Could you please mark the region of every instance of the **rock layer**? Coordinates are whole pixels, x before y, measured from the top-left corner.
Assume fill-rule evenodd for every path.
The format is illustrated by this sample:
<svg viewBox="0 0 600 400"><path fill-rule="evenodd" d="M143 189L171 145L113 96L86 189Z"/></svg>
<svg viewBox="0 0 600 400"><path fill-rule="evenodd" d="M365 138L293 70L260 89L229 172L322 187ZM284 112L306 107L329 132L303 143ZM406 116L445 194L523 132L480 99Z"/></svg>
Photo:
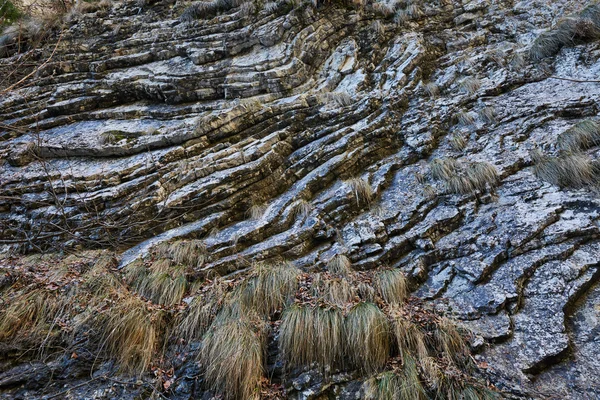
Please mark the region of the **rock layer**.
<svg viewBox="0 0 600 400"><path fill-rule="evenodd" d="M145 252L150 245L174 237L204 238L209 256L201 271L227 275L247 268L250 262L283 258L306 270L318 270L335 254L346 254L358 270L385 264L400 268L412 278L416 294L457 318L486 341L477 357L488 363L493 382L513 396L527 398L598 398L598 308L598 215L600 203L593 182L581 188L558 187L536 176L534 150L556 155L559 135L581 121L596 117L600 96L598 42L588 39L569 43L547 58L538 60L529 53L535 39L561 18L595 4L576 1L420 1L416 12L384 16L381 4L354 7L330 4L246 3L187 23L180 18L185 6L166 2L149 5L116 2L110 9L77 16L40 52L40 60L47 60L28 81L0 92L0 156L4 161L0 175L0 244L26 252L58 247L116 247L123 251L123 266ZM463 194L431 171L435 161L453 158L467 171L477 165L491 165L499 177ZM0 59L0 70L6 74L18 63L18 53ZM584 153L595 162L598 148L593 146ZM297 384L308 394L310 384Z"/></svg>

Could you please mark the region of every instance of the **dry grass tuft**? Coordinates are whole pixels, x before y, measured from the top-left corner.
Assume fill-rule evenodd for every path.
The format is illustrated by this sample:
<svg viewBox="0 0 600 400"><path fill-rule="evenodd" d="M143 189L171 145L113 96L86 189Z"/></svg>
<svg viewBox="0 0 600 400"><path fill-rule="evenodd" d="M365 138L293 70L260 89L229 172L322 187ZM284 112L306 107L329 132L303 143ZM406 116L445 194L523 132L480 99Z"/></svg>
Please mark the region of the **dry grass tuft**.
<svg viewBox="0 0 600 400"><path fill-rule="evenodd" d="M231 318L227 316L216 319L203 338L200 356L201 363L205 371L206 382L210 388L222 394L227 399L259 399L259 385L264 372L264 359L266 351L266 338L267 330L264 323L251 321L246 317Z"/></svg>
<svg viewBox="0 0 600 400"><path fill-rule="evenodd" d="M211 0L209 1L199 1L186 8L180 17L181 21L189 23L198 19L207 19L212 17L221 12L227 11L243 4L245 0Z"/></svg>
<svg viewBox="0 0 600 400"><path fill-rule="evenodd" d="M417 369L414 361L409 360L404 363L402 371L387 371L372 379L366 382L367 387L365 391L368 399L387 400L419 400L428 398L424 388L419 378Z"/></svg>
<svg viewBox="0 0 600 400"><path fill-rule="evenodd" d="M489 188L492 189L499 183L499 176L494 166L485 162L461 163L451 158L433 160L430 166L431 174L434 179L445 181L448 191L453 193L464 194L469 194L478 191L483 192Z"/></svg>
<svg viewBox="0 0 600 400"><path fill-rule="evenodd" d="M374 193L369 183L363 179L357 177L345 181L345 184L349 187L351 191L354 195L358 206L362 203L368 205L373 199Z"/></svg>
<svg viewBox="0 0 600 400"><path fill-rule="evenodd" d="M600 26L598 18L600 12L597 4L586 8L581 14L562 19L551 29L541 34L533 43L530 50L530 56L532 60L537 61L556 55L562 47L573 45L578 41L587 40L594 40L600 37Z"/></svg>
<svg viewBox="0 0 600 400"><path fill-rule="evenodd" d="M259 220L262 218L266 211L267 207L267 205L263 203L252 202L252 203L246 213L247 217L253 220Z"/></svg>
<svg viewBox="0 0 600 400"><path fill-rule="evenodd" d="M178 241L162 243L156 246L155 251L158 257L167 258L173 261L173 263L194 269L195 268L200 268L204 264L207 250L203 241L199 240L180 240Z"/></svg>
<svg viewBox="0 0 600 400"><path fill-rule="evenodd" d="M274 265L260 264L256 265L251 275L239 288L236 294L237 300L246 309L253 310L264 316L269 316L283 307L291 301L297 287L298 283L297 279L300 273L299 269L288 263L279 263Z"/></svg>
<svg viewBox="0 0 600 400"><path fill-rule="evenodd" d="M301 200L297 200L291 205L292 209L292 214L295 218L299 217L301 218L305 218L309 215L312 210L312 206L311 203L304 199L299 199Z"/></svg>
<svg viewBox="0 0 600 400"><path fill-rule="evenodd" d="M347 333L349 354L352 364L363 371L369 373L376 372L384 367L390 354L391 346L389 323L386 316L375 304L371 303L361 302L354 306L349 312L345 321L345 328Z"/></svg>
<svg viewBox="0 0 600 400"><path fill-rule="evenodd" d="M188 343L195 340L200 340L202 336L206 331L220 310L226 295L225 286L219 281L214 281L212 285L208 287L194 298L190 304L185 315L177 326L177 334L181 337L185 339Z"/></svg>
<svg viewBox="0 0 600 400"><path fill-rule="evenodd" d="M574 153L583 150L600 145L600 124L592 120L586 120L578 123L559 135L557 141L558 148L563 151L570 153Z"/></svg>
<svg viewBox="0 0 600 400"><path fill-rule="evenodd" d="M425 334L418 326L407 319L400 316L394 317L393 326L393 330L399 353L403 359L410 357L416 357L421 362L429 358L429 352L426 345Z"/></svg>
<svg viewBox="0 0 600 400"><path fill-rule="evenodd" d="M582 188L596 182L597 168L593 163L589 156L582 154L567 154L556 157L545 155L538 151L534 151L531 155L534 162L534 174L540 179L560 187Z"/></svg>
<svg viewBox="0 0 600 400"><path fill-rule="evenodd" d="M312 293L313 297L318 298L327 303L333 304L341 308L348 306L353 300L356 294L354 288L348 280L344 278L337 278L329 279L325 278L320 274L316 274L313 279L312 286Z"/></svg>
<svg viewBox="0 0 600 400"><path fill-rule="evenodd" d="M126 279L140 295L158 304L169 306L180 303L187 289L188 285L185 267L180 265L173 265L170 259L162 258L155 261L148 269L143 264L131 265L126 268Z"/></svg>
<svg viewBox="0 0 600 400"><path fill-rule="evenodd" d="M36 341L50 335L55 321L60 314L64 307L60 299L53 293L45 289L39 288L25 293L19 294L9 299L7 308L0 312L0 341L30 339Z"/></svg>
<svg viewBox="0 0 600 400"><path fill-rule="evenodd" d="M336 275L346 276L352 273L351 265L352 265L351 261L346 255L342 254L337 254L330 259L327 263L327 268L330 273Z"/></svg>
<svg viewBox="0 0 600 400"><path fill-rule="evenodd" d="M118 362L120 368L123 372L141 374L147 370L160 347L161 337L165 324L163 312L159 310L150 310L145 302L133 295L127 295L118 299L117 303L111 307L101 316L92 316L96 328L101 332L102 346L111 358L115 358Z"/></svg>
<svg viewBox="0 0 600 400"><path fill-rule="evenodd" d="M459 82L459 87L460 89L463 93L472 94L476 93L480 88L481 86L481 82L478 78L472 77L468 77Z"/></svg>
<svg viewBox="0 0 600 400"><path fill-rule="evenodd" d="M496 111L494 107L484 107L479 113L479 117L482 122L489 124L493 124L497 122L496 113L497 115Z"/></svg>
<svg viewBox="0 0 600 400"><path fill-rule="evenodd" d="M327 308L318 306L298 305L293 305L284 312L280 329L280 351L289 366L309 366L316 362L324 371L341 366L345 347L345 337L343 315L339 308L333 307Z"/></svg>
<svg viewBox="0 0 600 400"><path fill-rule="evenodd" d="M446 318L443 318L437 325L434 334L435 341L437 349L446 355L448 359L462 365L467 358L468 350L465 341L454 324Z"/></svg>
<svg viewBox="0 0 600 400"><path fill-rule="evenodd" d="M451 147L456 151L462 151L466 148L468 144L467 140L464 135L463 135L459 133L452 135L449 142Z"/></svg>
<svg viewBox="0 0 600 400"><path fill-rule="evenodd" d="M404 302L408 294L408 287L406 278L400 270L396 269L385 269L375 274L373 282L378 293L383 299L383 300L389 304L400 304Z"/></svg>
<svg viewBox="0 0 600 400"><path fill-rule="evenodd" d="M430 82L424 85L425 92L429 95L428 96L432 98L438 98L440 94L440 90L438 85L433 82Z"/></svg>
<svg viewBox="0 0 600 400"><path fill-rule="evenodd" d="M472 112L462 111L458 113L457 112L456 117L459 125L464 126L469 126L474 124L476 120L476 115Z"/></svg>

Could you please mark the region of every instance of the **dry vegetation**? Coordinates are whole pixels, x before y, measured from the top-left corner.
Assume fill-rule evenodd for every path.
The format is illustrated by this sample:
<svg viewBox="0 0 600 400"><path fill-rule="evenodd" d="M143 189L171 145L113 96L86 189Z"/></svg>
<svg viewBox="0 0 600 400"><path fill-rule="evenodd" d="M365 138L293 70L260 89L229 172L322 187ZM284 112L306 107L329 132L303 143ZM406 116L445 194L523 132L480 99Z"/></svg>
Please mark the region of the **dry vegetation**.
<svg viewBox="0 0 600 400"><path fill-rule="evenodd" d="M530 50L530 57L535 61L556 55L562 47L570 45L583 41L596 39L600 37L600 5L594 4L587 7L580 13L562 19L551 29L541 34L533 43Z"/></svg>
<svg viewBox="0 0 600 400"><path fill-rule="evenodd" d="M439 159L435 159L431 162L430 167L432 179L444 181L448 192L462 194L469 194L477 192L484 192L488 190L493 190L499 181L499 176L495 167L485 162L460 162L452 158L443 158Z"/></svg>
<svg viewBox="0 0 600 400"><path fill-rule="evenodd" d="M408 282L400 270L389 268L358 272L353 270L347 256L334 256L322 271L306 273L285 262L253 264L247 272L234 278L209 280L194 274L202 265L206 250L200 241L185 240L160 244L144 258L119 271L112 256L91 254L87 259L63 260L59 269L54 261L36 259L16 266L20 275L1 292L2 304L10 304L0 311L0 340L16 349L35 346L39 349L60 346L68 349L75 337L87 337L86 349L105 359L115 359L122 374L142 375L168 362L165 351L174 343L194 352L204 377L203 387L230 399L259 398L266 382L267 348L272 338L277 338L280 357L288 372L310 367L321 371L327 379L338 371L355 370L365 378L365 393L372 398L444 398L451 391L473 390L483 399L486 387L469 377L470 357L463 336L450 322L424 310L422 304L408 297ZM448 368L452 369L451 379L444 374ZM191 297L189 304L181 300L185 296ZM11 269L3 275L16 275Z"/></svg>

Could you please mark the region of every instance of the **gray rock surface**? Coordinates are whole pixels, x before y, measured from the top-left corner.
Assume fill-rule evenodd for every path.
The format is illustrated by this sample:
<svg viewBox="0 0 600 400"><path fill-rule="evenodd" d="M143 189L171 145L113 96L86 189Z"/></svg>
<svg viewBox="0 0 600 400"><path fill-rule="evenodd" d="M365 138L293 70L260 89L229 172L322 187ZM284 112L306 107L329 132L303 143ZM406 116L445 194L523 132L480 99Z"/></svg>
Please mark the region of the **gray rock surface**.
<svg viewBox="0 0 600 400"><path fill-rule="evenodd" d="M600 399L599 217L600 200L594 183L578 189L555 186L536 177L531 151L555 152L558 135L577 123L597 116L600 102L600 83L552 79L552 75L584 81L600 79L600 41L575 41L551 57L535 61L528 52L537 36L565 16L593 3L577 1L433 0L421 2L421 13L399 24L367 7L363 9L329 4L291 6L283 1L273 10L243 6L190 23L178 20L186 4L163 2L150 5L116 3L108 10L77 16L58 39L47 44L42 60L56 47L56 55L28 82L0 95L0 244L25 251L62 247L119 247L123 265L145 253L150 245L174 237L204 238L210 256L201 270L229 274L245 268L248 262L284 258L307 270L319 269L333 254L347 253L356 269L367 269L384 264L401 268L413 279L415 294L460 320L484 340L477 358L488 363L491 380L511 397L545 399ZM498 186L465 194L453 194L430 173L433 160L449 157L465 163L487 162L498 171ZM37 374L51 374L51 366L22 365L0 375L0 398L35 398L10 391ZM140 389L135 386L125 395L100 378L96 395L71 393L72 398L134 398ZM320 378L308 374L293 380L299 398L318 398ZM359 388L351 376L342 376L329 394L341 398L359 398ZM370 202L358 196L352 180L362 178L375 194ZM10 71L20 55L14 54L0 59L1 73ZM247 218L252 205L267 206L260 219ZM197 395L193 386L182 387L179 399ZM296 213L299 199L309 203L309 212ZM75 387L84 377L62 379ZM595 163L598 147L585 150Z"/></svg>

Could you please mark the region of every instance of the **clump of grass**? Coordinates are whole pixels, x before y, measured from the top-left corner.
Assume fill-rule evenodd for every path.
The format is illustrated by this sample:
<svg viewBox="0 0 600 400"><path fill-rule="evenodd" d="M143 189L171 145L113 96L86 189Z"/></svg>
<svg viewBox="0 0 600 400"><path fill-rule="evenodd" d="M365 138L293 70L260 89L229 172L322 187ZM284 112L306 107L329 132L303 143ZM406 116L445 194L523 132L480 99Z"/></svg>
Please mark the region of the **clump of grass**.
<svg viewBox="0 0 600 400"><path fill-rule="evenodd" d="M440 94L440 90L438 85L433 82L430 82L426 84L425 83L424 88L425 92L427 93L429 97L433 98L437 98Z"/></svg>
<svg viewBox="0 0 600 400"><path fill-rule="evenodd" d="M418 18L422 16L422 12L421 8L419 4L415 2L411 2L406 8L406 13L409 18L414 19Z"/></svg>
<svg viewBox="0 0 600 400"><path fill-rule="evenodd" d="M186 22L191 22L198 19L207 19L212 17L221 12L227 11L243 4L245 0L212 0L210 1L200 1L196 2L184 10L180 18L181 21Z"/></svg>
<svg viewBox="0 0 600 400"><path fill-rule="evenodd" d="M440 322L437 324L434 335L436 346L448 359L462 365L467 358L468 350L464 339L459 332L455 325L446 318L442 318Z"/></svg>
<svg viewBox="0 0 600 400"><path fill-rule="evenodd" d="M114 265L114 259L111 257L102 257L82 276L83 283L83 287L93 295L94 299L99 300L107 297L119 290L119 288L123 288L123 283L111 272L109 268ZM142 263L141 262L133 263L133 267Z"/></svg>
<svg viewBox="0 0 600 400"><path fill-rule="evenodd" d="M345 337L343 316L339 308L303 305L293 305L284 312L280 329L280 351L289 366L309 366L316 363L325 370L332 369L340 366L343 360Z"/></svg>
<svg viewBox="0 0 600 400"><path fill-rule="evenodd" d="M292 209L292 214L295 218L299 217L304 218L309 215L312 210L312 208L311 203L304 199L300 199L298 200L297 200L291 205Z"/></svg>
<svg viewBox="0 0 600 400"><path fill-rule="evenodd" d="M406 9L401 8L396 10L394 17L394 23L395 23L399 26L401 26L408 22L410 18Z"/></svg>
<svg viewBox="0 0 600 400"><path fill-rule="evenodd" d="M361 178L357 177L345 181L345 184L349 187L355 198L358 206L362 203L367 205L370 204L374 197L374 193L369 183Z"/></svg>
<svg viewBox="0 0 600 400"><path fill-rule="evenodd" d="M484 107L479 113L479 118L485 123L489 124L493 124L497 122L496 115L496 111L494 107Z"/></svg>
<svg viewBox="0 0 600 400"><path fill-rule="evenodd" d="M269 14L273 14L276 13L279 7L279 4L276 2L270 1L265 3L263 7L264 11Z"/></svg>
<svg viewBox="0 0 600 400"><path fill-rule="evenodd" d="M458 134L454 134L450 139L450 145L454 150L458 151L462 151L466 148L468 143L467 140L464 135L463 135L459 133Z"/></svg>
<svg viewBox="0 0 600 400"><path fill-rule="evenodd" d="M587 7L587 9L579 15L565 18L560 21L551 29L541 34L533 43L530 50L530 55L533 61L538 61L556 55L562 47L572 45L579 40L592 40L600 37L599 21L589 17L595 9L598 14L597 6Z"/></svg>
<svg viewBox="0 0 600 400"><path fill-rule="evenodd" d="M403 359L410 357L415 357L420 361L425 361L429 356L429 352L426 343L424 332L415 324L408 319L402 316L396 316L393 321L393 331L396 341L399 353Z"/></svg>
<svg viewBox="0 0 600 400"><path fill-rule="evenodd" d="M185 338L188 343L194 340L200 340L202 336L206 331L221 308L226 291L223 284L219 281L215 281L212 285L208 287L194 298L187 309L185 316L178 325L177 332L180 337Z"/></svg>
<svg viewBox="0 0 600 400"><path fill-rule="evenodd" d="M297 279L300 273L299 269L288 263L278 263L273 265L263 264L257 264L250 276L240 287L238 294L238 300L243 307L253 310L264 316L269 316L286 305L292 298L296 290L298 284Z"/></svg>
<svg viewBox="0 0 600 400"><path fill-rule="evenodd" d="M385 33L385 28L383 24L380 20L375 20L371 25L372 29L376 35L381 36Z"/></svg>
<svg viewBox="0 0 600 400"><path fill-rule="evenodd" d="M472 94L476 93L480 88L481 86L481 82L478 78L472 77L468 77L466 78L465 78L459 82L459 87L460 89L463 93Z"/></svg>
<svg viewBox="0 0 600 400"><path fill-rule="evenodd" d="M557 141L558 148L566 152L573 153L600 145L600 124L592 120L585 120L576 124L558 136Z"/></svg>
<svg viewBox="0 0 600 400"><path fill-rule="evenodd" d="M383 300L389 304L401 304L407 298L408 290L407 280L403 273L397 269L385 269L375 274L373 281L378 293L383 299Z"/></svg>
<svg viewBox="0 0 600 400"><path fill-rule="evenodd" d="M378 14L386 18L392 16L395 12L395 8L393 3L381 2L374 2L372 5L373 11Z"/></svg>
<svg viewBox="0 0 600 400"><path fill-rule="evenodd" d="M244 317L235 318L225 317L214 321L210 328L204 336L200 353L200 358L205 374L206 382L210 389L220 393L227 399L259 399L258 387L264 372L264 360L266 349L266 326L262 323L255 323Z"/></svg>
<svg viewBox="0 0 600 400"><path fill-rule="evenodd" d="M258 220L262 218L266 211L267 207L267 205L263 203L255 202L256 201L252 202L249 208L246 213L247 217L248 217L253 220Z"/></svg>
<svg viewBox="0 0 600 400"><path fill-rule="evenodd" d="M53 322L57 317L64 306L59 298L51 292L42 288L38 288L27 292L16 295L9 300L8 305L0 314L0 341L15 340L25 339L35 341L39 340L51 334Z"/></svg>
<svg viewBox="0 0 600 400"><path fill-rule="evenodd" d="M111 307L100 317L92 316L97 329L101 332L102 346L111 358L115 358L118 362L121 371L129 373L141 374L147 370L160 347L161 337L165 324L163 312L159 310L150 310L145 302L133 295L127 295L118 299L117 303Z"/></svg>
<svg viewBox="0 0 600 400"><path fill-rule="evenodd" d="M366 382L367 387L365 391L367 399L388 400L416 400L427 399L427 395L418 374L418 370L414 361L409 360L403 364L402 370L398 371L387 371Z"/></svg>
<svg viewBox="0 0 600 400"><path fill-rule="evenodd" d="M351 303L355 296L355 289L347 279L343 278L337 278L329 279L323 278L321 274L316 274L313 279L312 285L313 297L318 298L326 302L342 308Z"/></svg>
<svg viewBox="0 0 600 400"><path fill-rule="evenodd" d="M391 346L389 321L386 316L375 304L371 303L361 302L356 305L349 311L345 321L345 328L347 333L349 353L352 364L363 371L369 373L376 372L384 367L390 354Z"/></svg>
<svg viewBox="0 0 600 400"><path fill-rule="evenodd" d="M531 156L534 162L534 174L539 178L556 186L563 187L581 188L593 184L596 180L597 169L594 165L590 157L584 154L566 154L555 157L545 155L538 151L534 151Z"/></svg>
<svg viewBox="0 0 600 400"><path fill-rule="evenodd" d="M420 378L415 360L411 357L406 357L403 361L403 367L400 379L399 392L398 391L399 396L396 398L405 399L423 400L427 399L427 395Z"/></svg>
<svg viewBox="0 0 600 400"><path fill-rule="evenodd" d="M365 302L371 302L375 301L375 289L370 285L364 282L360 282L357 287L357 293L360 299Z"/></svg>
<svg viewBox="0 0 600 400"><path fill-rule="evenodd" d="M454 176L455 176L459 168L459 164L458 161L452 158L439 158L433 160L430 164L430 171L433 179L440 180L448 181Z"/></svg>
<svg viewBox="0 0 600 400"><path fill-rule="evenodd" d="M346 255L342 254L337 254L331 258L327 263L327 267L328 271L332 274L346 276L352 272L351 266L352 264L350 259Z"/></svg>
<svg viewBox="0 0 600 400"><path fill-rule="evenodd" d="M469 126L474 124L475 122L475 116L472 112L460 111L456 116L459 125L465 126Z"/></svg>
<svg viewBox="0 0 600 400"><path fill-rule="evenodd" d="M484 191L489 188L493 188L499 183L499 176L495 167L485 162L476 162L463 164L451 158L433 160L430 166L431 174L434 179L445 181L448 191L453 193L464 194L469 194L478 191Z"/></svg>
<svg viewBox="0 0 600 400"><path fill-rule="evenodd" d="M178 241L162 243L155 247L155 252L159 257L171 259L173 263L191 268L200 268L204 263L206 255L206 247L203 241L199 240L180 240Z"/></svg>
<svg viewBox="0 0 600 400"><path fill-rule="evenodd" d="M143 264L131 266L127 266L126 278L138 293L148 299L158 304L169 306L180 303L185 293L188 286L185 267L181 265L173 265L170 259L162 258L152 263L152 264L147 270Z"/></svg>

